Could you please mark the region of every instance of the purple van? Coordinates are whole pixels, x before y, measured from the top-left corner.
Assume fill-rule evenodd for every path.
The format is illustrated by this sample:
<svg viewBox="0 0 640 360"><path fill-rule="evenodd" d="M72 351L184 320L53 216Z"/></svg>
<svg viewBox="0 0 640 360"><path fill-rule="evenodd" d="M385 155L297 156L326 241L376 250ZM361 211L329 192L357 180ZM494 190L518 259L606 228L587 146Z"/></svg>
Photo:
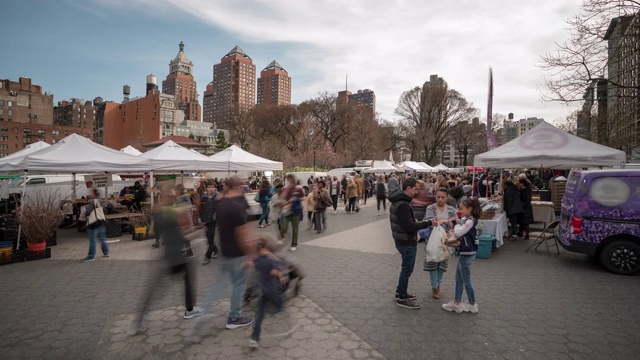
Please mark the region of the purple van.
<svg viewBox="0 0 640 360"><path fill-rule="evenodd" d="M620 274L636 274L640 272L640 170L596 170L592 171L576 171L569 175L562 203L560 223L555 232L560 244L565 250L596 256L607 270Z"/></svg>

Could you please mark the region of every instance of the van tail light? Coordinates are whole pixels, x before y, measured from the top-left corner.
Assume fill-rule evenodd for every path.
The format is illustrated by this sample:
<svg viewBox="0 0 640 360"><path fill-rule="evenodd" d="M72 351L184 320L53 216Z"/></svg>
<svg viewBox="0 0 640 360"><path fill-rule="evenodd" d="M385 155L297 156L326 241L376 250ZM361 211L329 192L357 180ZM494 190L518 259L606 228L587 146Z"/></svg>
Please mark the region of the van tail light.
<svg viewBox="0 0 640 360"><path fill-rule="evenodd" d="M572 233L573 234L580 234L582 233L582 229L583 219L574 217L574 218L571 219Z"/></svg>

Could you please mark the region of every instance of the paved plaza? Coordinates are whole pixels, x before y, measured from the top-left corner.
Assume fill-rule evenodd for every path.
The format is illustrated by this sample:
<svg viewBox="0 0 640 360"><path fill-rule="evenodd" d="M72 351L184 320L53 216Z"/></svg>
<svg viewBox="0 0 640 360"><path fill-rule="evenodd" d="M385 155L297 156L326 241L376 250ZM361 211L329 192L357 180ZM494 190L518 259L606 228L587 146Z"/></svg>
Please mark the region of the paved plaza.
<svg viewBox="0 0 640 360"><path fill-rule="evenodd" d="M444 312L439 306L453 297L456 259L452 258L442 286L443 300L432 300L428 274L422 271L423 247L419 246L418 258L409 289L423 306L419 311L396 307L393 298L401 261L393 245L387 216L376 216L374 205L368 204L357 214L328 214L328 231L321 235L306 230L306 223L301 226L301 241L296 254L307 273L300 296L288 299L284 312L266 315L260 349L252 350L247 346L251 328L224 330L228 307L228 292L218 302L198 303L208 311L203 317L183 320L183 286L180 277L168 278L161 285L147 318L148 331L132 337L126 334L143 289L154 271L162 271L161 251L150 248L152 240L137 242L125 235L111 245L111 258L99 258L91 263L80 263L88 247L86 234L69 230L61 232L51 259L0 266L0 359L397 359L640 359L640 278L615 275L604 271L591 258L564 252L559 256L548 256L545 251L524 253L530 242L508 242L487 260L477 259L472 268L480 312L476 315ZM209 286L220 278L216 260L206 266L199 265L206 246L201 239L195 243L198 300L202 301ZM256 305L252 303L243 310L245 315L254 315ZM257 231L275 231L274 227L257 230L257 222L252 222Z"/></svg>

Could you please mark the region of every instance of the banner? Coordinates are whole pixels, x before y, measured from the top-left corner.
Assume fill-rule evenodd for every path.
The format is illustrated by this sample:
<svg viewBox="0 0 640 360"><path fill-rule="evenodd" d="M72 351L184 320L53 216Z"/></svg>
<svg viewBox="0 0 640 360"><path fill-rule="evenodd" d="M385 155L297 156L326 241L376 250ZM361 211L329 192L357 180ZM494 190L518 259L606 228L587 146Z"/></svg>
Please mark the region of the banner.
<svg viewBox="0 0 640 360"><path fill-rule="evenodd" d="M487 147L489 151L497 147L497 142L494 135L492 131L492 117L493 95L493 86L492 69L490 66L489 71L489 93L488 97L487 120Z"/></svg>
<svg viewBox="0 0 640 360"><path fill-rule="evenodd" d="M112 174L91 174L89 175L84 175L84 177L87 188L100 188L109 187L113 186L112 178Z"/></svg>

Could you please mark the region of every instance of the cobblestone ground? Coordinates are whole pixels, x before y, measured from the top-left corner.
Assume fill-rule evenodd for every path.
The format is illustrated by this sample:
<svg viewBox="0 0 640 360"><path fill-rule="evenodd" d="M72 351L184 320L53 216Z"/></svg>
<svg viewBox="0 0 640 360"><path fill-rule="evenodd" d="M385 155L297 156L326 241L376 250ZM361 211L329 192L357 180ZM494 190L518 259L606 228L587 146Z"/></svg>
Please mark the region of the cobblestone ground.
<svg viewBox="0 0 640 360"><path fill-rule="evenodd" d="M329 229L323 236L301 229L301 244L296 255L304 265L307 274L300 297L290 300L283 313L267 315L260 349L252 351L248 347L249 329L223 330L229 295L219 304L202 304L208 311L204 316L189 320L182 319L183 289L179 278L165 281L159 290L148 318L149 331L130 337L125 334L144 286L153 272L162 270L158 252L150 249L151 241L133 242L125 236L111 246L111 257L84 264L78 261L86 252L86 240L79 233L62 233L52 259L0 266L0 359L215 359L219 358L342 359L358 358L425 359L640 359L640 308L635 304L640 297L640 278L608 274L587 257L564 253L550 257L543 252L524 254L528 242L507 243L487 260L477 259L473 265L473 277L480 313L475 315L447 313L439 306L453 297L456 259L452 258L442 286L443 300L431 299L427 274L421 270L424 251L419 247L418 258L409 291L417 295L423 309L411 310L396 307L393 299L400 263L391 239L387 217L377 217L373 207L368 205L357 215L328 215ZM198 265L197 287L201 292L219 278L216 265ZM205 249L201 242L195 246L197 261ZM245 315L253 315L255 308L245 307ZM259 231L276 231L269 227Z"/></svg>

